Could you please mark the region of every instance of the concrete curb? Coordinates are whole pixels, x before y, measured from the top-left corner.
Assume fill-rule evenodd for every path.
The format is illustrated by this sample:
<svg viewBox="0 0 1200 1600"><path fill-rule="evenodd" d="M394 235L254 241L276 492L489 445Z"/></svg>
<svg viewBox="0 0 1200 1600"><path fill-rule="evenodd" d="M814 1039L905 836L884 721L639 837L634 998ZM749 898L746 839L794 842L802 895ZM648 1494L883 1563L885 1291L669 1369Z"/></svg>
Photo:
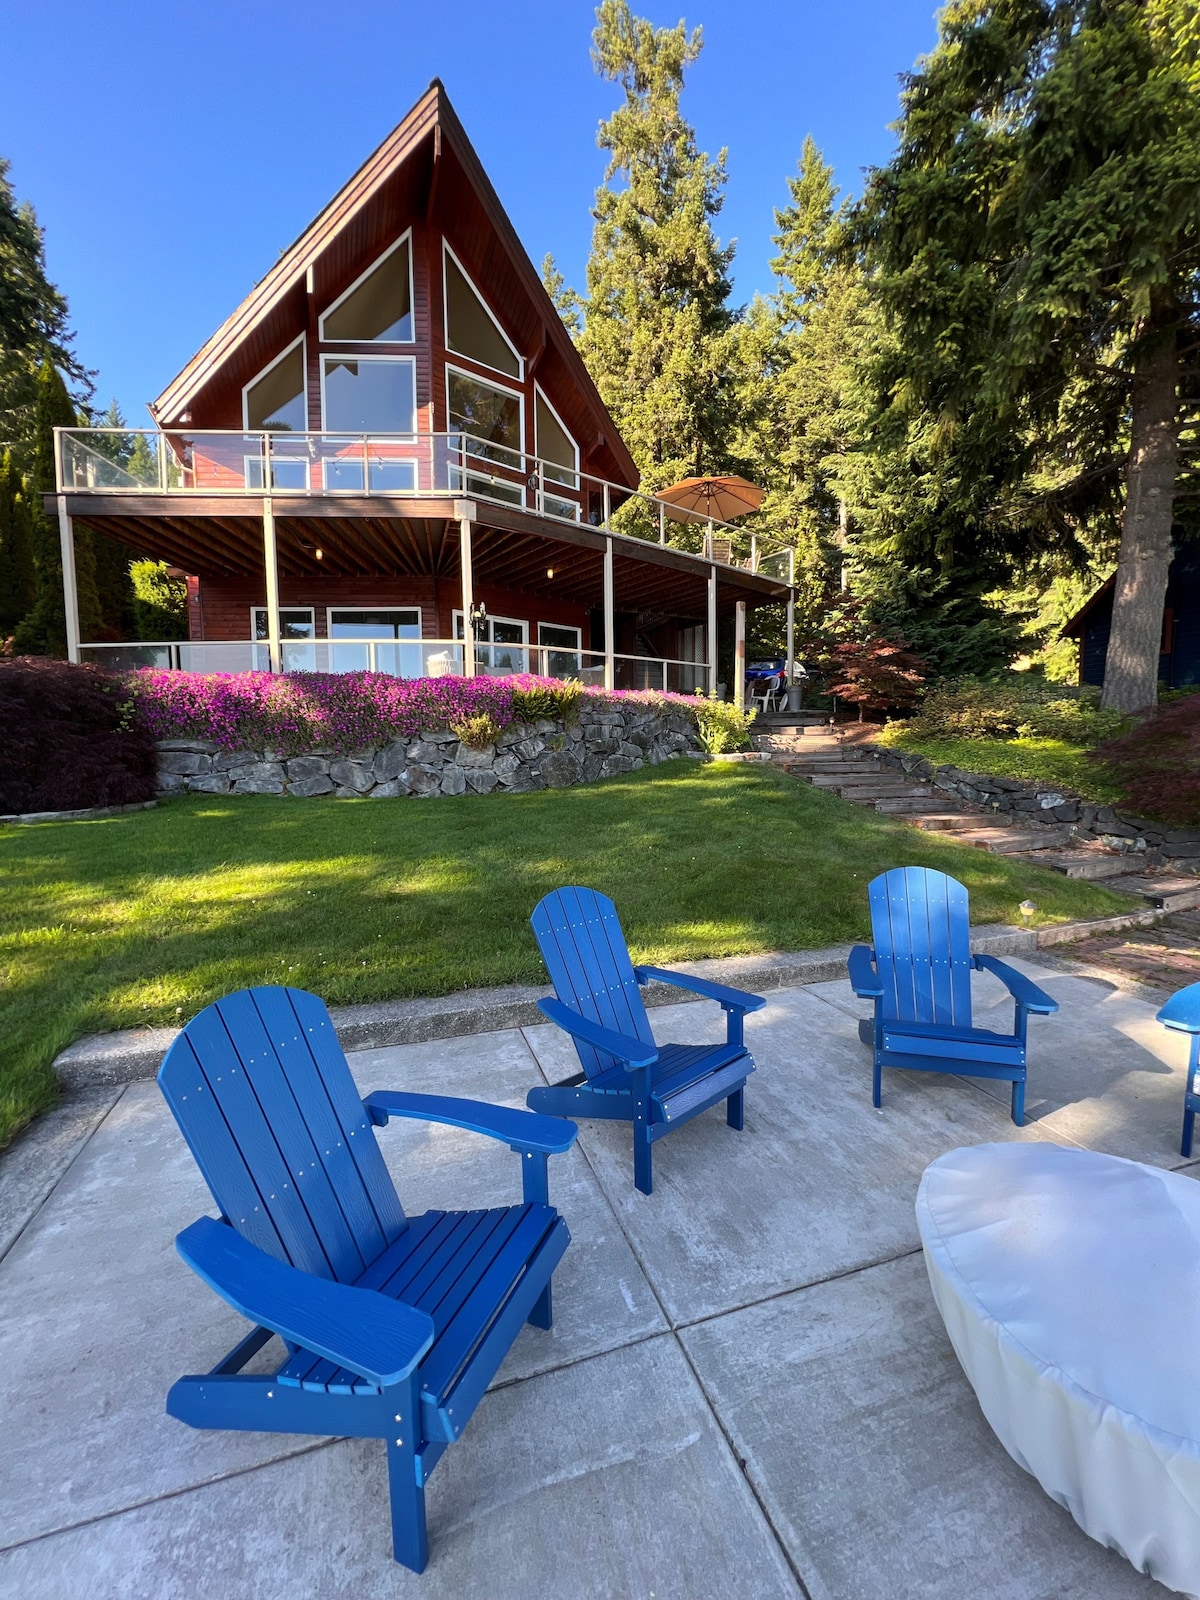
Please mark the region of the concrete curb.
<svg viewBox="0 0 1200 1600"><path fill-rule="evenodd" d="M34 824L38 823L101 819L155 808L158 804L157 798L144 802L69 810L45 811L20 814L0 814L0 824Z"/></svg>
<svg viewBox="0 0 1200 1600"><path fill-rule="evenodd" d="M343 1047L350 1052L541 1024L537 1001L552 992L545 986L512 986L464 991L444 997L409 999L333 1008L330 1014ZM158 1028L129 1030L81 1038L57 1056L53 1068L61 1084L68 1089L120 1084L153 1077L179 1029ZM849 943L817 950L749 955L677 964L679 971L757 992L806 985L845 978ZM982 925L972 930L972 949L999 955L1031 955L1037 951L1037 938L1033 930L998 925ZM659 982L642 990L649 1007L698 998Z"/></svg>

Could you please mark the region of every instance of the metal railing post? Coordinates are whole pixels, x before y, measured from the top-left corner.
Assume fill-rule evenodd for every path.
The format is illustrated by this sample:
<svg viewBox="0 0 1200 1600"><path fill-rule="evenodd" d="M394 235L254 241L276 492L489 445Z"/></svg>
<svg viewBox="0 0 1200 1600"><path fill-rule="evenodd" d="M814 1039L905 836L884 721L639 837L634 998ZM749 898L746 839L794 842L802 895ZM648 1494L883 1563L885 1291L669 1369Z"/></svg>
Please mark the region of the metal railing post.
<svg viewBox="0 0 1200 1600"><path fill-rule="evenodd" d="M364 493L369 493L369 442L365 433L362 437L363 490Z"/></svg>
<svg viewBox="0 0 1200 1600"><path fill-rule="evenodd" d="M666 516L665 503L660 499L658 502L659 542L661 545L665 545L667 541L666 536Z"/></svg>
<svg viewBox="0 0 1200 1600"><path fill-rule="evenodd" d="M751 556L750 569L752 573L758 573L758 541L757 534L751 533Z"/></svg>
<svg viewBox="0 0 1200 1600"><path fill-rule="evenodd" d="M611 486L606 479L603 484L603 526L606 531L609 528L611 516Z"/></svg>

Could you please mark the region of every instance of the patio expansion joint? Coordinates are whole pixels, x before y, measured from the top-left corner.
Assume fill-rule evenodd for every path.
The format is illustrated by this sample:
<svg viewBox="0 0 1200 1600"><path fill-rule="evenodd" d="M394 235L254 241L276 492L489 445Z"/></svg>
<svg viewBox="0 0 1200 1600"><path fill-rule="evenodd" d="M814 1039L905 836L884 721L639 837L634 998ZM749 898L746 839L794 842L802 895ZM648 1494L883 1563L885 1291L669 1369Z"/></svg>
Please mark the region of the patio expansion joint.
<svg viewBox="0 0 1200 1600"><path fill-rule="evenodd" d="M65 1179L96 1135L116 1110L129 1087L125 1084L120 1086L116 1095L109 1107L88 1132L32 1210L0 1252L0 1265L22 1239L52 1199Z"/></svg>

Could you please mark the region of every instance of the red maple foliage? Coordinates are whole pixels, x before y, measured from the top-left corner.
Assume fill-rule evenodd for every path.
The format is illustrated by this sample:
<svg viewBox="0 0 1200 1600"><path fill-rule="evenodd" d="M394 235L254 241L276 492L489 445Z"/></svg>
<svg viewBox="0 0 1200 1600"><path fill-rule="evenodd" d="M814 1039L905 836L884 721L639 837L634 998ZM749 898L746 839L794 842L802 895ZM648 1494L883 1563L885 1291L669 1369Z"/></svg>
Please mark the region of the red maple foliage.
<svg viewBox="0 0 1200 1600"><path fill-rule="evenodd" d="M1161 708L1124 735L1101 743L1093 753L1094 759L1103 764L1121 785L1126 805L1140 815L1183 827L1200 826L1200 694L1193 694Z"/></svg>

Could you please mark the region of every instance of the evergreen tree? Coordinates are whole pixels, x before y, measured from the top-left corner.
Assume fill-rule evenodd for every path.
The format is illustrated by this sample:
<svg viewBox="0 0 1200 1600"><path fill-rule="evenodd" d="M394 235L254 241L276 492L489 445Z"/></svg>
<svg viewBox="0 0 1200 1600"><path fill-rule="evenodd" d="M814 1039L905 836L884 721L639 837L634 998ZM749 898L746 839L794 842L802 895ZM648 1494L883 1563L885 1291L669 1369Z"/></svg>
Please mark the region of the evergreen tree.
<svg viewBox="0 0 1200 1600"><path fill-rule="evenodd" d="M1093 526L1120 512L1122 533L1104 703L1121 710L1153 703L1178 462L1179 391L1200 350L1194 288L1200 257L1200 13L1190 0L958 0L942 12L940 45L907 82L897 155L873 180L859 216L877 291L896 336L881 367L877 445L911 464L911 520L892 540L909 562L945 572L1012 569L1056 550L1084 559Z"/></svg>
<svg viewBox="0 0 1200 1600"><path fill-rule="evenodd" d="M659 29L632 14L627 0L601 0L593 40L593 60L599 74L622 87L625 102L599 127L598 142L609 155L604 184L595 195L595 223L579 347L650 492L687 475L723 470L729 464L736 399L731 370L734 316L728 305L733 248L720 246L712 227L724 201L725 153L713 160L697 149L694 132L679 111L685 71L698 57L702 43L701 30Z"/></svg>
<svg viewBox="0 0 1200 1600"><path fill-rule="evenodd" d="M564 276L557 268L553 255L548 252L543 261L541 274L543 285L573 341L577 341L582 327L582 305L578 294L567 286Z"/></svg>
<svg viewBox="0 0 1200 1600"><path fill-rule="evenodd" d="M134 587L130 572L133 553L124 543L93 529L91 534L94 556L96 589L100 618L100 633L94 637L116 640L132 637L137 627L134 602ZM95 420L95 426L108 431L95 433L89 437L89 446L135 478L131 465L136 448L140 444L142 453L149 454L144 435L125 433L126 420L115 397L105 412Z"/></svg>
<svg viewBox="0 0 1200 1600"><path fill-rule="evenodd" d="M10 448L19 471L26 475L31 469L34 446L37 375L40 364L47 358L70 380L82 400L90 393L90 378L73 353L66 300L46 276L43 237L31 205L18 203L8 177L9 163L0 156L0 448Z"/></svg>
<svg viewBox="0 0 1200 1600"><path fill-rule="evenodd" d="M24 486L9 452L5 451L0 457L0 638L8 638L31 608L34 600L34 568L28 510L23 490Z"/></svg>
<svg viewBox="0 0 1200 1600"><path fill-rule="evenodd" d="M67 647L59 525L57 516L44 510L43 495L55 492L54 427L74 427L79 421L62 377L49 358L43 362L37 373L32 473L28 484L35 574L34 606L17 628L15 644L18 653L65 656ZM94 639L103 625L96 588L95 561L90 531L78 525L75 530L75 559L81 639Z"/></svg>

